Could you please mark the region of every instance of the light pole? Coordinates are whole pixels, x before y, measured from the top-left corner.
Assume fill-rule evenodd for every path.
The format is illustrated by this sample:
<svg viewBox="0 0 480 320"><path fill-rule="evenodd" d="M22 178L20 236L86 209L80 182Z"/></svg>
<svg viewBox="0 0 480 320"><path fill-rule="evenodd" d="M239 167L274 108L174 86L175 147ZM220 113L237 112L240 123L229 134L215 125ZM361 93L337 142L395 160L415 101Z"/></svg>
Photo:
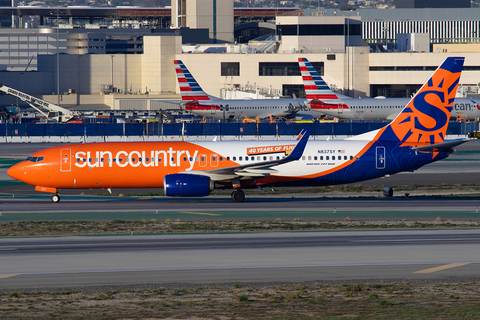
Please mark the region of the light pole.
<svg viewBox="0 0 480 320"><path fill-rule="evenodd" d="M114 71L113 66L114 68L113 61L114 55L111 55L111 90L113 94L113 69Z"/></svg>
<svg viewBox="0 0 480 320"><path fill-rule="evenodd" d="M347 59L347 96L350 96L350 67L349 69L350 63L350 59L349 55L350 51L350 42L349 44L350 37L349 28L350 30L349 24L350 16L350 12L356 10L356 8L350 8L349 6L346 8L341 8L340 10L346 12L344 11L348 11L346 21L347 19L347 29L346 33L347 39L346 43Z"/></svg>
<svg viewBox="0 0 480 320"><path fill-rule="evenodd" d="M58 8L56 12L57 14L57 19L56 17L57 22L56 39L56 45L57 49L56 51L57 55L56 59L57 83L57 104L60 105L60 93L59 74L59 10Z"/></svg>

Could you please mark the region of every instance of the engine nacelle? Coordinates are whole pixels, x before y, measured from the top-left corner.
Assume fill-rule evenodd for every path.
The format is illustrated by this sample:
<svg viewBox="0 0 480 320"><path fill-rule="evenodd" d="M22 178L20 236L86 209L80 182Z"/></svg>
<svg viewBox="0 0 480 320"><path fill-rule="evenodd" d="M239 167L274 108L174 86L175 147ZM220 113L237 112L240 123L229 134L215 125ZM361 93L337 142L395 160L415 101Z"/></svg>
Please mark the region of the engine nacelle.
<svg viewBox="0 0 480 320"><path fill-rule="evenodd" d="M214 182L211 181L209 177L200 175L188 174L184 174L180 173L178 174L171 174L164 176L164 191L166 196L193 197L197 197L208 196L214 188Z"/></svg>

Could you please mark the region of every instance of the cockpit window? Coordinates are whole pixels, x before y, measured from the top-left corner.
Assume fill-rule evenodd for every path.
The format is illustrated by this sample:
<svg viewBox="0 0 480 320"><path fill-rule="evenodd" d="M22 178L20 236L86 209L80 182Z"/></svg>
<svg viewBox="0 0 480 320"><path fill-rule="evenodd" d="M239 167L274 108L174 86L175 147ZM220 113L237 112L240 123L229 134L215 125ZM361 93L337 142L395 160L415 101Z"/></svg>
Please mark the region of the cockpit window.
<svg viewBox="0 0 480 320"><path fill-rule="evenodd" d="M36 157L32 157L30 156L26 158L26 161L31 161L37 163L35 162L39 162L44 160L44 157L42 156Z"/></svg>

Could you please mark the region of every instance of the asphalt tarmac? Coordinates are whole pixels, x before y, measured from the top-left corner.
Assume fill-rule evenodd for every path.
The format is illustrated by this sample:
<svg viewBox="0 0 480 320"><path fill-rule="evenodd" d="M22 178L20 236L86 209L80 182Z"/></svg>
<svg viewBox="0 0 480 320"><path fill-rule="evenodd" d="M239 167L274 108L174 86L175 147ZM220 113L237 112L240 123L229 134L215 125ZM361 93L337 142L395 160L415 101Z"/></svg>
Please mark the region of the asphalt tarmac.
<svg viewBox="0 0 480 320"><path fill-rule="evenodd" d="M95 237L42 238L3 239L0 244L0 287L4 289L47 288L120 286L139 285L162 286L198 286L204 284L260 283L271 284L307 282L342 283L356 281L368 282L417 281L445 282L479 281L478 271L480 252L480 230L424 230L406 231L364 231L275 233L261 234L214 234Z"/></svg>
<svg viewBox="0 0 480 320"><path fill-rule="evenodd" d="M257 234L171 235L147 236L29 238L4 238L0 240L0 289L87 287L186 286L206 284L243 283L271 284L307 282L330 282L334 283L357 282L427 281L444 282L478 281L480 230L408 230L402 231L362 231L306 232ZM4 167L0 169L0 180L7 180L6 186L0 186L0 221L39 220L74 220L155 219L210 220L269 220L273 219L342 220L348 215L351 219L398 220L432 220L436 217L455 220L478 220L480 199L434 199L426 197L362 198L326 197L322 195L248 196L244 203L233 203L228 195L181 199L142 197L118 198L91 196L92 193L108 193L104 190L61 190L62 202L53 204L48 194L35 193L32 186L11 183ZM460 146L448 159L431 164L413 173L405 173L355 184L360 185L460 184L469 183L478 184L480 153L480 143L472 142ZM2 145L0 157L22 158L37 150L45 148L46 144ZM113 190L122 194L136 190Z"/></svg>

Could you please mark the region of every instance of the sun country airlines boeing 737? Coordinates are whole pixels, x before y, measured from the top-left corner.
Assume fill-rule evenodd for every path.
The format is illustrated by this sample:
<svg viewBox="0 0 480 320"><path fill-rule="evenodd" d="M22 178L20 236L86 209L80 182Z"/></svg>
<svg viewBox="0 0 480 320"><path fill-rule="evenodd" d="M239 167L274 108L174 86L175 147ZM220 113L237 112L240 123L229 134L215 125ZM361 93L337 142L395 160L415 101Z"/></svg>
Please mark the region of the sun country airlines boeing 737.
<svg viewBox="0 0 480 320"><path fill-rule="evenodd" d="M305 58L299 58L298 60L301 71L307 98L312 111L316 111L327 115L344 119L379 120L393 120L410 100L410 98L387 98L383 97L355 99L338 94L332 91L309 61ZM480 110L479 99L461 98L455 98L452 111L450 117L455 119L460 118L472 120L480 118Z"/></svg>
<svg viewBox="0 0 480 320"><path fill-rule="evenodd" d="M446 59L401 112L394 121L380 129L342 140L326 141L308 141L309 131L303 129L296 141L277 141L145 142L124 142L75 144L55 147L36 152L23 161L11 167L7 172L11 177L34 186L36 190L53 193L52 200L57 203L60 199L57 191L61 189L112 188L163 188L167 196L193 197L206 196L216 188L233 189L232 200L239 203L245 199L244 188L283 186L317 186L350 183L417 169L427 164L447 157L454 147L468 140L444 141L453 102L464 62L462 57L451 57Z"/></svg>
<svg viewBox="0 0 480 320"><path fill-rule="evenodd" d="M205 93L184 64L179 60L175 60L174 64L183 102L181 105L185 110L197 115L223 120L232 119L241 117L256 118L254 117L265 118L271 117L280 118L294 118L298 116L311 118L322 116L316 112L309 111L304 105L305 99L236 99L226 100L211 96ZM302 110L302 114L298 113Z"/></svg>

